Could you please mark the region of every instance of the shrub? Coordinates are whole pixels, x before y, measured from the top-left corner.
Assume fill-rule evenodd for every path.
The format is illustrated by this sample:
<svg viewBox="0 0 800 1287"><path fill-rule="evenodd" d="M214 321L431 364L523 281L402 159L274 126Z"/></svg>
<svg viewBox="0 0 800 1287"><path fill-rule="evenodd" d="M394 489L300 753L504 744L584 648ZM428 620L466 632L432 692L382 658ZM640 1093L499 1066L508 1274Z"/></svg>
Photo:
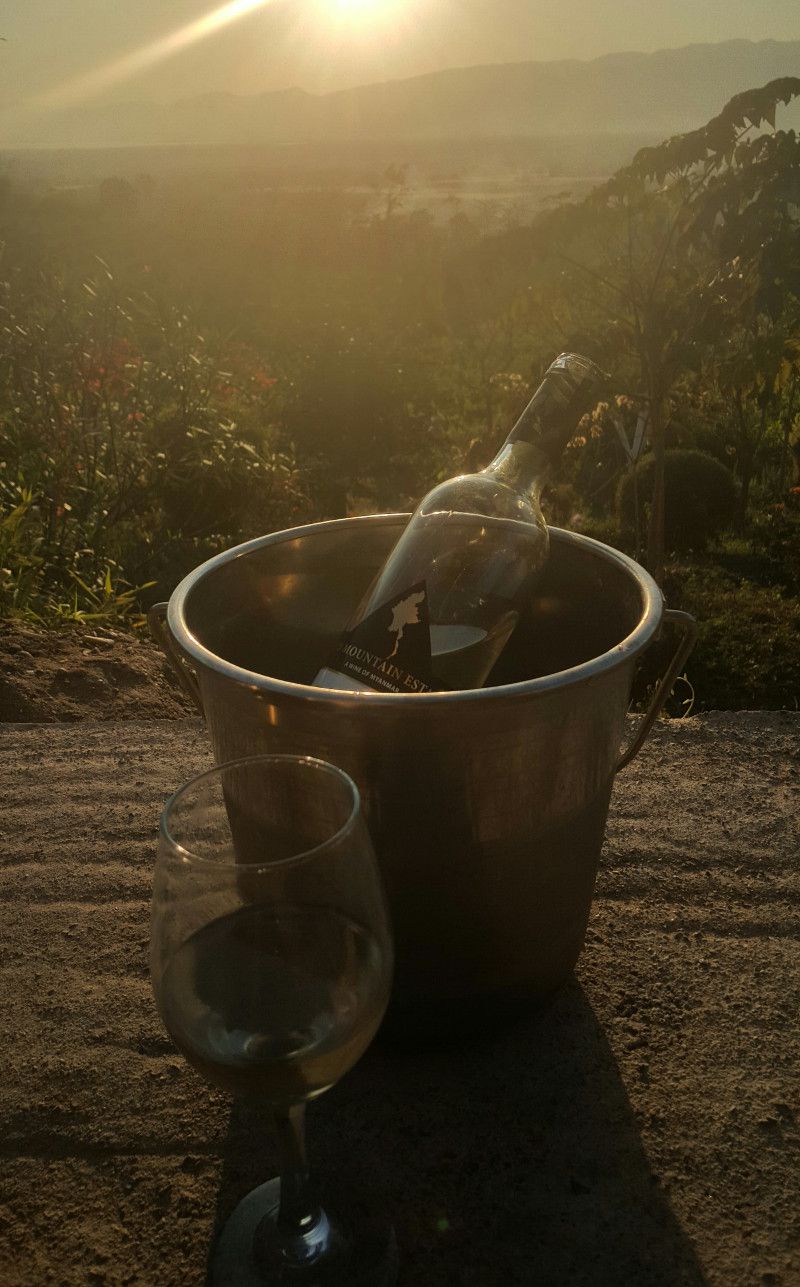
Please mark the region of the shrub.
<svg viewBox="0 0 800 1287"><path fill-rule="evenodd" d="M771 506L754 520L751 532L751 544L756 555L760 557L771 582L780 586L788 593L800 596L800 494L791 493L786 501Z"/></svg>
<svg viewBox="0 0 800 1287"><path fill-rule="evenodd" d="M731 472L718 460L706 453L691 449L676 449L666 452L665 469L665 537L668 548L679 552L702 551L713 537L717 536L734 521L737 499L737 485ZM646 521L653 486L654 458L648 455L638 463L635 469L621 480L617 492L617 516L621 529L631 533L635 526L636 492L638 487L641 525Z"/></svg>
<svg viewBox="0 0 800 1287"><path fill-rule="evenodd" d="M778 587L757 586L748 581L737 582L715 566L671 567L665 588L670 605L692 612L699 624L699 639L685 670L695 693L695 711L718 709L796 709L800 692L800 600L783 596Z"/></svg>
<svg viewBox="0 0 800 1287"><path fill-rule="evenodd" d="M45 283L40 297L14 278L0 284L0 614L39 619L126 619L147 601L138 595L157 577L161 596L195 563L227 545L303 519L309 507L303 478L270 422L268 403L275 379L260 369L255 355L228 341L207 342L178 308L160 308L147 295L120 301L112 282L86 281L80 294Z"/></svg>

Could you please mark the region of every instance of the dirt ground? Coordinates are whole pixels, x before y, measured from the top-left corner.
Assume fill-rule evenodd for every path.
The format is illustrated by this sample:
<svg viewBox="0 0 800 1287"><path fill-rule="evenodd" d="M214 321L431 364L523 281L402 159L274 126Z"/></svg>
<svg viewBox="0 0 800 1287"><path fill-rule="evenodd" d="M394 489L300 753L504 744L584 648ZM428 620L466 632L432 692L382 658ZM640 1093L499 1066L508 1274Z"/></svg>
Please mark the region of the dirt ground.
<svg viewBox="0 0 800 1287"><path fill-rule="evenodd" d="M21 623L5 621L0 623L0 722L73 722L88 719L106 721L177 718L196 713L159 649L144 631L136 634L118 630L72 626L59 631L43 630Z"/></svg>

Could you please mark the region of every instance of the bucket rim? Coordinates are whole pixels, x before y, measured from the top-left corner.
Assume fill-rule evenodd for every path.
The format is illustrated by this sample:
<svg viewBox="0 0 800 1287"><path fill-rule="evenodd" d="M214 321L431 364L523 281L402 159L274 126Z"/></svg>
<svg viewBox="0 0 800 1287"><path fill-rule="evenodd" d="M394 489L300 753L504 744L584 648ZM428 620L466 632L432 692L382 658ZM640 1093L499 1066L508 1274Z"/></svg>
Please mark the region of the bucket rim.
<svg viewBox="0 0 800 1287"><path fill-rule="evenodd" d="M281 679L250 670L229 661L208 649L189 628L186 617L188 599L205 577L220 568L267 546L336 530L344 526L390 526L410 517L410 513L389 513L328 520L276 531L229 548L198 565L179 582L168 600L167 621L171 635L189 662L244 686L275 694L358 708L376 709L383 707L410 709L409 702L420 709L457 703L476 703L543 693L585 683L638 657L659 632L664 612L664 597L656 582L642 566L623 552L585 535L550 526L549 534L558 543L585 548L616 565L636 583L642 596L642 613L634 629L608 651L577 665L551 674L491 687L418 694L404 694L335 690Z"/></svg>

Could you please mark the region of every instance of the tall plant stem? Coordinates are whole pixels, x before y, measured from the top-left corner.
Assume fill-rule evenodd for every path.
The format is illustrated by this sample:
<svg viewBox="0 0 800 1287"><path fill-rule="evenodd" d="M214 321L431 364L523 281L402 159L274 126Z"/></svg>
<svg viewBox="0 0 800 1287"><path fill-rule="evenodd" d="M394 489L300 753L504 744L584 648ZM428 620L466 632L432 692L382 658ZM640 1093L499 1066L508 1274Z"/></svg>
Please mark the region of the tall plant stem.
<svg viewBox="0 0 800 1287"><path fill-rule="evenodd" d="M650 402L651 441L654 455L654 470L653 489L648 536L647 559L650 572L659 585L663 584L665 568L665 438L662 401L658 393L654 393Z"/></svg>

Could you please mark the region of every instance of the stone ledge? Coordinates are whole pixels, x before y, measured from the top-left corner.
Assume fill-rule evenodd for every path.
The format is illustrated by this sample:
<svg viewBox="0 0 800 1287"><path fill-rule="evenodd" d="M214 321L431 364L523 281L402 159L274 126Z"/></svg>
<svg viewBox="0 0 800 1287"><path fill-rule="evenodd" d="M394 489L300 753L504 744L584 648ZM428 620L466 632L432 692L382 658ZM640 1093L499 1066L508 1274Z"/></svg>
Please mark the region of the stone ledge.
<svg viewBox="0 0 800 1287"><path fill-rule="evenodd" d="M493 1287L540 1282L550 1287L792 1283L800 1278L796 1192L800 886L797 857L800 714L744 712L659 724L641 754L616 782L587 944L575 980L541 1011L497 1039L451 1051L391 1053L379 1045L310 1113L313 1160L343 1183L352 1172L387 1192L403 1251L402 1287ZM263 1120L205 1087L171 1048L155 1012L147 977L148 905L157 811L176 785L211 760L201 722L189 719L112 724L2 725L3 786L0 992L7 1046L0 1100L4 1208L0 1232L0 1279L10 1285L199 1283L214 1230L243 1193L270 1173L274 1160Z"/></svg>

